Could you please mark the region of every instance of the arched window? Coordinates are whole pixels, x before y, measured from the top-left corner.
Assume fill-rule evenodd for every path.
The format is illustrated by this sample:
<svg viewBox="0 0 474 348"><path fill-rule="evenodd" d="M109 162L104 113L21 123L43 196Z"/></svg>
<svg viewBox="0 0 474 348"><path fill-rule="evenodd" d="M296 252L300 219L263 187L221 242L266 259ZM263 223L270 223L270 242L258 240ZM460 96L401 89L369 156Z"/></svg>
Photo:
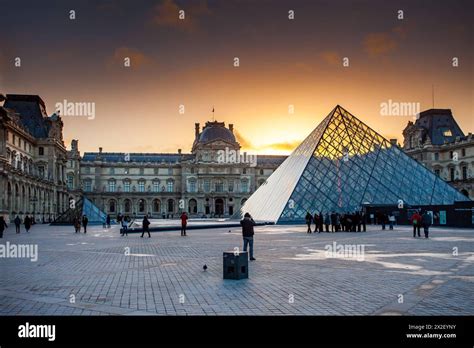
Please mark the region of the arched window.
<svg viewBox="0 0 474 348"><path fill-rule="evenodd" d="M142 199L141 198L138 202L138 210L140 213L144 213L145 211L145 201Z"/></svg>
<svg viewBox="0 0 474 348"><path fill-rule="evenodd" d="M129 201L128 199L124 201L124 212L129 213L131 212L131 204L130 199Z"/></svg>
<svg viewBox="0 0 474 348"><path fill-rule="evenodd" d="M116 204L115 200L110 200L109 203L109 212L111 213L115 213L116 211Z"/></svg>
<svg viewBox="0 0 474 348"><path fill-rule="evenodd" d="M168 209L168 213L173 213L174 211L174 200L170 199L167 202L168 207L167 211Z"/></svg>
<svg viewBox="0 0 474 348"><path fill-rule="evenodd" d="M155 212L156 213L161 211L161 203L159 199L155 199L154 201L153 199L153 212Z"/></svg>
<svg viewBox="0 0 474 348"><path fill-rule="evenodd" d="M194 199L190 199L188 205L188 212L192 214L196 214L197 212L197 201Z"/></svg>

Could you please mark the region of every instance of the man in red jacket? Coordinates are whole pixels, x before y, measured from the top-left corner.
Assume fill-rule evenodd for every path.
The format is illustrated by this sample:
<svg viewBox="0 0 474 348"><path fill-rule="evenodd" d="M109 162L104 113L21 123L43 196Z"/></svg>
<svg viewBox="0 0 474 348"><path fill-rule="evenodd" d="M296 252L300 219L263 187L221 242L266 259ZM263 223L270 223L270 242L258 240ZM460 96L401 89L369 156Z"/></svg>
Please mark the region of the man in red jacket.
<svg viewBox="0 0 474 348"><path fill-rule="evenodd" d="M181 236L186 236L186 229L188 217L186 213L186 212L183 211L181 215Z"/></svg>
<svg viewBox="0 0 474 348"><path fill-rule="evenodd" d="M416 230L418 234L418 237L421 237L420 232L421 225L422 221L421 222L422 218L421 215L420 215L417 210L412 216L411 218L411 222L413 225L413 237L416 238Z"/></svg>

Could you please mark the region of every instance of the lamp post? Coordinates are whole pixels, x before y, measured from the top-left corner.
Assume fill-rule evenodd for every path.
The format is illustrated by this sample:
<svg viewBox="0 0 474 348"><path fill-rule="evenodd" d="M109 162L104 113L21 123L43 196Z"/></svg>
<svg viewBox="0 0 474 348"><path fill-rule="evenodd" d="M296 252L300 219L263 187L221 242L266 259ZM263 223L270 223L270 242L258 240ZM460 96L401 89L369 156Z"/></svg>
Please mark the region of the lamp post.
<svg viewBox="0 0 474 348"><path fill-rule="evenodd" d="M36 221L36 212L35 207L36 209L36 203L38 200L38 199L35 195L34 197L30 199L30 201L33 205L33 223L37 222Z"/></svg>

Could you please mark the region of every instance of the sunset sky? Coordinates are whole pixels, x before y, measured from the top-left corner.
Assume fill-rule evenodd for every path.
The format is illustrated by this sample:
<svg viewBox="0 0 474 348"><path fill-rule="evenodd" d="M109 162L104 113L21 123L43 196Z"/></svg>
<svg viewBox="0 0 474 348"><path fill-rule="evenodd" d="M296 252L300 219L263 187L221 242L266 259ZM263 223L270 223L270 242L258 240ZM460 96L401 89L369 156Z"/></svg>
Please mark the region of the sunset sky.
<svg viewBox="0 0 474 348"><path fill-rule="evenodd" d="M69 148L71 139L79 139L80 151L96 151L100 145L108 152L176 152L179 147L189 153L194 137L194 123L210 121L214 107L216 120L233 123L243 148L258 153L289 153L338 103L386 137L402 139L401 132L412 116L381 116L380 104L388 101L421 103L421 110L432 108L432 84L435 92L435 108L450 108L465 133L474 131L473 15L474 2L469 0L354 1L287 0L129 1L12 1L0 0L0 94L36 94L43 97L49 115L55 111L55 104L62 101L95 103L96 113L94 120L79 116L63 116L65 140ZM131 67L124 67L124 57L131 57ZM349 57L349 67L342 67L342 57ZM452 67L452 57L459 57L459 67ZM404 20L397 19L397 10L404 10ZM185 20L179 20L177 12L185 10ZM294 10L295 19L288 19L288 10ZM16 56L21 58L21 67L14 66ZM185 105L185 114L179 114L179 104ZM69 19L71 9L76 12L76 20ZM240 67L234 67L234 57L239 57ZM294 115L288 112L289 105L294 105Z"/></svg>

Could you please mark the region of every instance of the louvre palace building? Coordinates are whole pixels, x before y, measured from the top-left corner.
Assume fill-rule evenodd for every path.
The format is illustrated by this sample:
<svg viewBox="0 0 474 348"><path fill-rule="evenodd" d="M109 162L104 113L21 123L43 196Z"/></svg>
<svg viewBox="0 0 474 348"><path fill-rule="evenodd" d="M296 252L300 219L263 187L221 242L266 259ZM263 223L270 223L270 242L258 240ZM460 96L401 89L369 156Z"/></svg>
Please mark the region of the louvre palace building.
<svg viewBox="0 0 474 348"><path fill-rule="evenodd" d="M182 211L186 211L192 217L229 217L238 212L244 203L270 176L288 156L259 155L254 157L241 151L241 147L234 134L234 125L213 121L206 122L203 127L197 122L194 126L194 135L190 126L190 135L195 139L189 152L178 149L176 153L124 153L108 152L99 147L97 152L86 152L81 155L78 140L72 140L70 150L66 150L62 135L63 125L60 115L54 113L48 117L44 101L38 95L19 95L9 94L0 99L0 138L0 214L10 221L17 216L34 216L36 222L51 222L69 209L72 200L76 202L86 198L100 210L114 218L119 214L139 217L147 214L153 218L177 218ZM447 111L436 110L436 116L432 112L422 113L419 121L408 125L404 132L405 140L403 150L421 162L445 180L453 183L466 195L472 197L472 135L465 136ZM444 138L440 140L439 131Z"/></svg>
<svg viewBox="0 0 474 348"><path fill-rule="evenodd" d="M63 123L58 115L47 116L45 104L39 96L31 95L0 95L0 117L0 215L4 216L9 221L18 215L22 218L26 215L35 217L35 220L48 222L53 220L68 207L69 196L66 183L67 152L62 136Z"/></svg>

